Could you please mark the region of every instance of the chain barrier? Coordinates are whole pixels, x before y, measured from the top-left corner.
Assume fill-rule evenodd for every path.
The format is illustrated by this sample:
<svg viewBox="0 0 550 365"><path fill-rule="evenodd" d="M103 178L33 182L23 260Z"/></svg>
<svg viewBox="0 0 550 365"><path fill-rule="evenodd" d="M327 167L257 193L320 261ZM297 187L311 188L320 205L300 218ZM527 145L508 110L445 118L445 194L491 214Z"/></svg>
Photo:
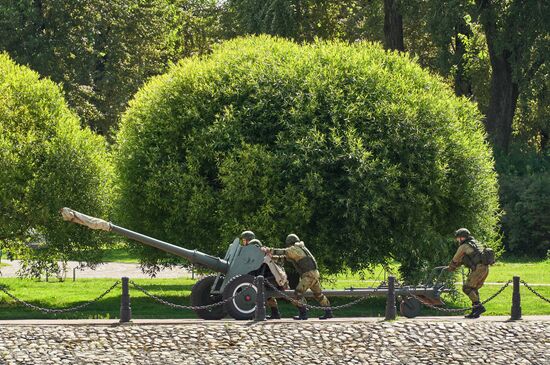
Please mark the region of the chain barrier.
<svg viewBox="0 0 550 365"><path fill-rule="evenodd" d="M110 292L116 287L120 284L120 281L116 281L113 285L102 294L96 298L90 301L74 307L59 309L43 308L27 302L20 299L15 296L9 292L2 286L0 286L0 290L2 291L14 300L22 305L31 309L50 314L53 313L64 313L69 312L76 311L97 302Z"/></svg>
<svg viewBox="0 0 550 365"><path fill-rule="evenodd" d="M521 280L521 283L529 290L538 297L543 300L549 303L550 303L550 300L546 298L541 294L539 293L525 282L526 281Z"/></svg>
<svg viewBox="0 0 550 365"><path fill-rule="evenodd" d="M154 300L159 303L170 307L174 309L184 309L196 311L199 310L207 310L223 305L228 302L244 294L244 290L230 297L218 302L212 304L201 306L189 306L181 305L169 302L149 292L145 289L134 282L130 280L129 283L134 287L146 295ZM254 288L254 285L250 284L241 288L243 289Z"/></svg>
<svg viewBox="0 0 550 365"><path fill-rule="evenodd" d="M296 305L304 307L308 309L335 310L344 309L350 307L360 302L365 300L373 294L366 295L351 302L338 306L326 306L328 307L320 306L316 306L302 303L296 299L291 297L284 292L278 289L278 288L268 281L266 282L275 292L279 294L283 297Z"/></svg>
<svg viewBox="0 0 550 365"><path fill-rule="evenodd" d="M43 308L19 299L2 286L0 286L0 290L17 302L28 308L49 314L54 313L63 313L76 311L99 301L119 285L121 281L116 281L110 288L96 298L90 301L74 307L59 309ZM151 293L133 281L129 281L132 286L157 302L175 309L202 310L208 310L224 304L244 294L244 290L230 297L218 302L212 304L201 306L189 306L181 305L169 302ZM371 294L359 298L351 302L342 305L325 307L305 304L290 296L283 291L279 290L275 285L268 281L264 282L277 293L292 303L309 309L332 310L338 310L348 308L365 300L374 294L376 290ZM499 295L513 282L509 280L496 292L488 298L479 304L470 307L460 308L446 308L437 306L426 302L420 297L411 293L405 294L417 300L425 306L440 312L453 313L465 312L471 310L488 303ZM550 300L539 293L523 280L520 282L529 290L538 297L543 300L550 303ZM253 288L255 286L251 284L243 287L243 289Z"/></svg>
<svg viewBox="0 0 550 365"><path fill-rule="evenodd" d="M496 292L488 298L480 303L476 305L470 307L460 308L444 308L425 302L422 298L410 293L408 295L414 298L427 307L439 311L449 313L458 313L465 312L469 310L472 310L481 306L489 302L502 293L509 285L513 281L509 280Z"/></svg>

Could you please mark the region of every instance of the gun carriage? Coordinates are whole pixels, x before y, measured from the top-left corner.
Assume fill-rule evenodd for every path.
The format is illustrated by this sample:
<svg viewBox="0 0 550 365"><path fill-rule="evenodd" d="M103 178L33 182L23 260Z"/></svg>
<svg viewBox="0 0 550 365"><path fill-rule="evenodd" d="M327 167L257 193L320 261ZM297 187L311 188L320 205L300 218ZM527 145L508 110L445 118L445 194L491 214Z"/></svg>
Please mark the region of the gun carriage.
<svg viewBox="0 0 550 365"><path fill-rule="evenodd" d="M191 291L190 301L192 306L205 306L225 301L223 305L216 306L209 309L198 309L194 311L201 319L214 320L221 319L228 315L238 320L253 319L256 306L256 298L257 288L255 284L255 277L261 275L274 286L281 288L281 291L275 291L268 285L265 289L265 298L272 297L278 298L293 295L293 290L283 290L289 286L286 274L277 264L256 245L241 246L239 238L235 238L229 246L224 258L215 257L195 250L191 250L132 231L101 219L86 215L68 208L62 208L61 213L64 220L83 225L91 229L108 231L187 259L192 263L203 266L217 273L203 278L196 282ZM409 317L414 317L420 313L421 303L411 295L419 297L424 301L434 305L442 304L440 294L451 290L437 282L417 287L400 286L396 288L396 294L402 297L400 309L402 315ZM380 286L375 288L350 288L343 290L323 290L324 294L331 297L344 296L348 297L369 296L375 295L382 296L387 295L387 287ZM306 292L306 297L312 294Z"/></svg>

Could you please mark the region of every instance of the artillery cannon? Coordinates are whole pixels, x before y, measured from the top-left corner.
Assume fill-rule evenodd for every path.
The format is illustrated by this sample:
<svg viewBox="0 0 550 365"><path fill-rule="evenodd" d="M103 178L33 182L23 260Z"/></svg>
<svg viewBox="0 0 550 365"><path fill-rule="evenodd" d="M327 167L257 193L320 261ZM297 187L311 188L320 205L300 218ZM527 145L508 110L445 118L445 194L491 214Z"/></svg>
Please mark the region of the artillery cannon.
<svg viewBox="0 0 550 365"><path fill-rule="evenodd" d="M104 220L86 215L67 208L62 208L61 213L64 220L83 225L89 228L109 231L184 258L195 264L201 265L219 273L201 278L192 288L190 299L192 306L206 306L224 301L226 303L207 309L196 309L195 311L200 318L211 320L222 319L228 314L233 318L241 320L253 318L256 307L256 296L258 289L255 284L255 277L261 275L272 285L267 285L265 289L265 297L283 298L293 296L293 291L272 290L271 286L288 289L288 281L285 271L280 267L256 245L242 246L238 237L231 243L223 259L202 253L196 250L189 250L118 226ZM396 295L402 298L400 308L401 315L411 318L418 315L422 305L417 298L432 305L441 305L440 293L452 291L439 281L443 267L438 267L439 275L435 281L428 279L425 285L417 286L399 286L395 288ZM342 290L323 290L324 294L331 297L386 296L389 290L384 284L374 288L349 288ZM306 296L311 297L313 293L307 292Z"/></svg>
<svg viewBox="0 0 550 365"><path fill-rule="evenodd" d="M139 242L187 259L192 263L201 265L219 273L201 278L192 288L190 299L192 306L204 306L218 303L225 300L225 304L206 309L200 309L194 310L201 319L223 319L227 314L236 319L249 319L253 318L256 305L255 301L257 289L254 283L255 276L262 275L273 284L282 288L287 286L287 278L284 270L274 263L272 259L263 253L258 245L252 245L242 246L238 237L231 243L223 259L194 250L189 250L121 227L101 219L89 216L67 208L62 208L61 213L64 220L83 225L89 228L113 232Z"/></svg>

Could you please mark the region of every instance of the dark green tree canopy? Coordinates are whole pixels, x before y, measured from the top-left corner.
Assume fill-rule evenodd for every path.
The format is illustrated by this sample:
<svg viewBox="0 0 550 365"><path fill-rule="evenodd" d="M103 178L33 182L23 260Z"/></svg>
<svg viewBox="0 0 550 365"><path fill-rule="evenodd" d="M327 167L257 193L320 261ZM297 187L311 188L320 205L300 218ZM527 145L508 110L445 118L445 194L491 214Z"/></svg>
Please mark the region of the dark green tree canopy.
<svg viewBox="0 0 550 365"><path fill-rule="evenodd" d="M99 253L97 246L100 239L105 240L105 236L67 224L60 219L59 209L64 206L70 206L83 211L102 216L107 214L111 180L111 170L104 139L94 134L88 129L81 129L78 118L69 110L59 86L48 80L40 80L38 74L25 67L16 65L6 54L0 54L0 145L0 245L24 259L40 259L37 264L46 265L53 260L66 260L72 255L90 263L97 262ZM30 250L29 243L38 248Z"/></svg>
<svg viewBox="0 0 550 365"><path fill-rule="evenodd" d="M385 52L380 46L366 43L319 42L302 46L280 39L262 36L229 41L216 48L211 56L184 60L164 75L154 78L139 91L123 118L119 134L116 162L120 175L121 221L129 227L160 238L216 254L223 253L230 239L245 229L252 229L265 244L280 246L288 233L295 232L305 241L326 269L337 270L346 266L355 269L393 259L401 262L406 275L425 265L440 264L448 261L451 235L458 227L465 226L484 241L496 245L494 235L498 209L496 180L491 155L476 106L465 99L455 97L448 86L404 55ZM149 254L147 263L155 263L157 258Z"/></svg>

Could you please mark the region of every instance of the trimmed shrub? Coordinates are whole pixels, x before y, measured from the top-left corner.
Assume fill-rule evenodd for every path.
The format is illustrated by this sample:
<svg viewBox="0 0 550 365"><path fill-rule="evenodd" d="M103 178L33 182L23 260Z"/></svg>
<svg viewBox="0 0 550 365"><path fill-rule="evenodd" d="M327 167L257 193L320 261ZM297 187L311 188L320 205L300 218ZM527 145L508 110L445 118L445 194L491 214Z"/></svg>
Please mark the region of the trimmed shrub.
<svg viewBox="0 0 550 365"><path fill-rule="evenodd" d="M139 91L123 118L118 136L117 163L120 188L120 219L124 224L156 237L214 254L223 254L229 241L244 229L252 229L265 244L280 246L289 232L297 233L308 245L326 270L336 271L345 267L357 269L394 259L402 263L402 270L409 279L422 268L447 263L454 248L451 238L455 228L466 226L481 240L498 248L495 227L498 217L497 189L492 157L475 104L456 96L441 80L423 69L405 55L385 52L379 45L364 43L319 42L301 46L286 40L261 36L229 41L216 48L211 56L186 59L172 67L167 74L154 78ZM147 250L146 264L166 263L163 255Z"/></svg>
<svg viewBox="0 0 550 365"><path fill-rule="evenodd" d="M16 65L6 54L0 54L0 146L0 244L8 251L28 261L30 271L38 272L42 269L55 270L54 260L66 260L70 257L94 263L99 259L97 247L100 239L104 240L105 236L62 221L58 210L65 205L93 215L103 216L107 215L112 173L104 139L94 134L88 129L81 129L78 118L68 109L59 86L48 80L40 80L38 74L25 67Z"/></svg>

